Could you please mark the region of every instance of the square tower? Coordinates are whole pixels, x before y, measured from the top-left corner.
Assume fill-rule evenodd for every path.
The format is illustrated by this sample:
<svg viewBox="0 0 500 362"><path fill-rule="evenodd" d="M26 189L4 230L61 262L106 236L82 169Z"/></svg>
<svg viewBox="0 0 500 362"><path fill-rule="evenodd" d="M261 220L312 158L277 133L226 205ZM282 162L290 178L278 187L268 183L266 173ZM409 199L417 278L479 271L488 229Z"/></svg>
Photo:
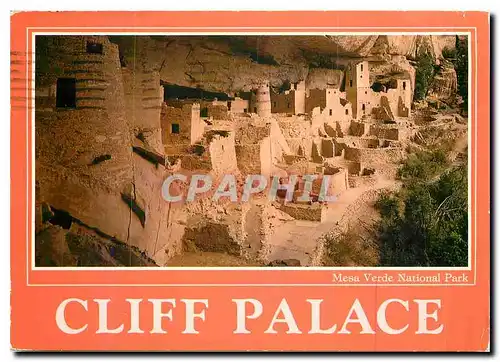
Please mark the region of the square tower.
<svg viewBox="0 0 500 362"><path fill-rule="evenodd" d="M293 84L294 94L294 98L295 102L294 106L295 106L294 114L304 114L305 112L305 104L306 90L305 81L300 81L298 82Z"/></svg>
<svg viewBox="0 0 500 362"><path fill-rule="evenodd" d="M347 99L352 105L353 117L359 119L365 114L369 114L369 109L371 93L369 75L368 60L355 63L350 63L347 68L345 82L346 95Z"/></svg>
<svg viewBox="0 0 500 362"><path fill-rule="evenodd" d="M411 83L410 79L397 79L397 87L400 98L401 98L399 108L398 110L399 116L406 117L410 115L411 111L412 95L413 97Z"/></svg>

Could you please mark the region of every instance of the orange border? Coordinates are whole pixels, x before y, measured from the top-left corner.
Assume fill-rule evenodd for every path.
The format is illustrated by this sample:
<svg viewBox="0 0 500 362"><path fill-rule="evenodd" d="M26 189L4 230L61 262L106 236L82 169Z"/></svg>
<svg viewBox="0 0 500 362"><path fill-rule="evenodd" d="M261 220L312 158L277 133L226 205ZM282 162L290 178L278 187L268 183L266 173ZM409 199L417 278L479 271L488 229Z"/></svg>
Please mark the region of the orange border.
<svg viewBox="0 0 500 362"><path fill-rule="evenodd" d="M259 268L258 273L254 270L245 270L238 268L230 272L206 268L199 270L182 271L169 269L161 271L168 282L157 281L159 270L137 270L125 269L118 274L109 270L105 272L93 270L81 270L63 273L38 269L32 271L28 265L28 284L33 285L107 285L111 284L115 285L126 284L143 285L144 278L150 281L149 285L175 286L180 285L210 285L231 284L260 285L264 284L275 285L318 285L334 286L350 284L363 286L376 284L405 285L422 285L451 284L445 281L447 276L455 276L459 281L464 272L467 276L467 280L453 283L453 284L467 285L475 283L474 267L475 257L475 238L471 238L471 268L467 270L454 270L436 271L406 268L405 274L409 276L440 276L440 282L428 282L416 283L400 282L397 278L399 271L389 270L347 270L343 267L342 274L355 278L359 278L357 282L345 283L332 283L332 271L325 268L314 270L310 268L299 270L292 270L288 267L280 273L276 273L276 269L268 270ZM155 31L167 32L173 30L164 28L133 29L85 28L71 27L71 29L43 28L31 28L27 28L27 40L32 39L32 34L36 32L72 33L119 32L136 31L145 33ZM367 271L377 276L391 275L394 279L389 282L378 282L367 281L362 277ZM475 147L474 138L475 130L472 126L472 180L474 180L475 169L474 156ZM32 53L31 44L28 44L28 73L32 74L30 54ZM300 29L295 27L294 31L307 32L316 32L316 28L306 28ZM186 28L176 28L175 31L192 32L201 30ZM471 39L475 38L475 29L459 29L470 32ZM364 27L363 32L378 31L380 29ZM471 214L475 214L474 195L472 193L472 205ZM398 32L410 30L410 29L392 29L387 32ZM471 68L475 69L475 56L472 56ZM219 33L221 29L204 29L204 30ZM433 32L452 31L451 29L439 30L432 28ZM474 235L475 224L471 223L471 235ZM475 44L472 43L471 53L475 55ZM238 27L225 31L242 31ZM331 28L323 28L323 31L336 31ZM471 123L475 122L474 114L471 114ZM32 251L29 247L29 261L32 257ZM419 28L412 28L411 31L423 31ZM270 31L279 33L281 29L274 29ZM253 28L252 31L263 31L259 28ZM29 116L29 128L33 122ZM29 138L28 149L31 149L31 142ZM77 273L78 282L73 282ZM472 93L476 84L472 82ZM31 157L27 162L31 166ZM471 78L475 79L474 71ZM261 275L265 274L264 282ZM475 106L472 100L472 108Z"/></svg>
<svg viewBox="0 0 500 362"><path fill-rule="evenodd" d="M346 350L414 350L417 344L426 350L453 349L484 349L489 339L488 333L482 333L488 326L489 258L489 108L486 101L477 102L477 119L473 119L471 150L477 148L472 167L481 183L477 196L472 193L472 213L477 212L477 226L472 222L471 235L477 234L477 252L472 248L471 272L467 272L469 283L476 272L475 282L468 286L443 286L408 288L381 285L368 287L349 288L331 283L332 271L312 270L233 270L229 271L217 270L190 271L174 270L65 271L30 270L26 261L28 235L31 235L31 222L27 221L26 208L32 201L31 189L26 182L31 179L31 133L32 118L29 107L31 95L23 86L26 81L31 84L31 44L25 44L34 28L51 28L55 31L97 31L103 27L114 27L113 31L152 31L138 28L168 27L168 31L191 31L185 28L198 27L194 32L209 31L243 31L275 32L286 31L371 31L394 31L394 27L411 31L433 31L438 26L440 31L473 31L472 42L472 92L471 117L475 117L476 99L489 99L489 33L488 14L475 12L271 12L211 12L209 16L202 12L57 12L17 13L11 19L11 138L11 233L11 255L13 291L12 338L14 346L19 348L82 349L85 340L89 349L138 349L142 348L169 349L289 349L299 350L306 347L319 350L330 349L334 346ZM374 338L360 335L344 341L345 336L303 338L290 344L289 336L272 338L261 335L238 338L230 334L219 339L211 333L205 334L196 347L191 346L186 337L172 336L177 343L169 346L155 342L156 338L135 340L133 345L118 337L114 340L89 334L70 341L55 328L53 314L58 303L66 297L78 295L90 298L106 295L117 297L133 294L162 298L164 288L142 286L145 279L152 284L176 284L192 288L168 288L168 294L186 297L200 295L210 296L227 307L220 310L221 315L226 315L232 299L242 295L273 301L284 296L297 302L302 296L322 298L339 290L323 286L337 286L342 288L342 295L335 298L341 304L353 298L365 298L373 309L376 302L388 297L409 298L441 298L448 305L445 311L448 323L457 326L437 337L421 336L395 343L384 344L384 335ZM48 317L28 308L27 301L36 298L47 309ZM28 325L34 321L42 322L48 333L38 334L28 330ZM89 285L111 284L116 287L85 287ZM120 287L119 284L137 284L135 288ZM350 271L349 275L362 275L365 271ZM63 288L61 284L82 286L75 288ZM475 190L475 177L471 177L471 189ZM424 275L429 272L420 270L409 272ZM273 288L277 285L289 284L288 288ZM474 302L475 311L466 310ZM403 336L390 336L392 342ZM475 89L475 77L480 86ZM51 336L57 339L52 342L47 339ZM302 308L299 313L305 315L306 311ZM475 46L479 56L475 59ZM478 312L482 318L473 317ZM469 324L466 331L463 323ZM453 274L462 275L461 270Z"/></svg>

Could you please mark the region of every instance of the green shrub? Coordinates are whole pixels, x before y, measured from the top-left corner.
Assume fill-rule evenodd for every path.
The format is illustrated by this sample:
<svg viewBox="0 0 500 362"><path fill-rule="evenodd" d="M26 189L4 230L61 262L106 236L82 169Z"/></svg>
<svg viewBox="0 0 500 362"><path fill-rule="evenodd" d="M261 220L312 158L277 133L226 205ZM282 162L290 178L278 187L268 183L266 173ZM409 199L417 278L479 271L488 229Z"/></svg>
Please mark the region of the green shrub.
<svg viewBox="0 0 500 362"><path fill-rule="evenodd" d="M468 261L468 190L467 169L465 165L444 172L437 180L431 181L426 178L412 178L405 180L403 189L399 193L387 194L382 194L376 205L381 212L381 220L378 224L380 246L380 264L384 266L466 266ZM442 156L437 156L438 161Z"/></svg>
<svg viewBox="0 0 500 362"><path fill-rule="evenodd" d="M375 208L379 211L383 219L393 220L399 217L399 213L400 203L397 195L389 192L382 192L375 204Z"/></svg>
<svg viewBox="0 0 500 362"><path fill-rule="evenodd" d="M444 47L442 50L442 54L443 58L448 59L455 59L456 55L456 49L452 49L447 47Z"/></svg>
<svg viewBox="0 0 500 362"><path fill-rule="evenodd" d="M415 78L415 85L414 100L421 100L425 98L427 94L428 89L434 75L434 60L431 54L425 51L419 58L417 62Z"/></svg>
<svg viewBox="0 0 500 362"><path fill-rule="evenodd" d="M449 164L445 151L439 149L432 151L419 151L415 154L411 154L405 161L398 171L398 177L402 179L424 180L431 178Z"/></svg>
<svg viewBox="0 0 500 362"><path fill-rule="evenodd" d="M326 255L323 264L326 266L377 266L379 262L379 254L378 245L371 240L363 239L359 233L352 229L350 229L336 237L327 237L325 245L326 247Z"/></svg>

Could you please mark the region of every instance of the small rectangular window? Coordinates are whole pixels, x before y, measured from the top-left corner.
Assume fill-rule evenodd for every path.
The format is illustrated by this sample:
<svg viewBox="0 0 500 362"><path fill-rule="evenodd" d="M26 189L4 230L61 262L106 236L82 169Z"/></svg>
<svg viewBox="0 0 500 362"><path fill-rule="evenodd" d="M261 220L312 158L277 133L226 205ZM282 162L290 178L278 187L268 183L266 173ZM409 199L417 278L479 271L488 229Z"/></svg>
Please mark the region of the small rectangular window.
<svg viewBox="0 0 500 362"><path fill-rule="evenodd" d="M120 46L119 51L119 55L120 65L122 68L126 68L127 67L127 63L124 53L123 55L123 50Z"/></svg>
<svg viewBox="0 0 500 362"><path fill-rule="evenodd" d="M349 83L350 85L351 88L353 86L353 82L351 79Z"/></svg>
<svg viewBox="0 0 500 362"><path fill-rule="evenodd" d="M88 41L86 47L86 49L87 53L94 54L103 54L103 45L100 43Z"/></svg>
<svg viewBox="0 0 500 362"><path fill-rule="evenodd" d="M332 109L329 109L329 116L332 116L333 112L332 113Z"/></svg>
<svg viewBox="0 0 500 362"><path fill-rule="evenodd" d="M348 115L349 113L348 109L345 110L345 115Z"/></svg>
<svg viewBox="0 0 500 362"><path fill-rule="evenodd" d="M247 113L248 109L246 108L244 108L243 112L244 110L244 113Z"/></svg>
<svg viewBox="0 0 500 362"><path fill-rule="evenodd" d="M273 107L276 108L277 106L277 102L273 102Z"/></svg>
<svg viewBox="0 0 500 362"><path fill-rule="evenodd" d="M180 132L180 125L176 123L172 123L174 124L171 124L171 133L174 134L179 134Z"/></svg>
<svg viewBox="0 0 500 362"><path fill-rule="evenodd" d="M406 82L403 82L403 90L407 89L406 88Z"/></svg>
<svg viewBox="0 0 500 362"><path fill-rule="evenodd" d="M361 71L363 71L363 65L362 63L360 67Z"/></svg>
<svg viewBox="0 0 500 362"><path fill-rule="evenodd" d="M120 62L120 66L123 68L126 68L127 67L127 63L125 57L122 55L120 55L119 58Z"/></svg>
<svg viewBox="0 0 500 362"><path fill-rule="evenodd" d="M76 78L57 78L56 95L56 107L63 108L76 108Z"/></svg>

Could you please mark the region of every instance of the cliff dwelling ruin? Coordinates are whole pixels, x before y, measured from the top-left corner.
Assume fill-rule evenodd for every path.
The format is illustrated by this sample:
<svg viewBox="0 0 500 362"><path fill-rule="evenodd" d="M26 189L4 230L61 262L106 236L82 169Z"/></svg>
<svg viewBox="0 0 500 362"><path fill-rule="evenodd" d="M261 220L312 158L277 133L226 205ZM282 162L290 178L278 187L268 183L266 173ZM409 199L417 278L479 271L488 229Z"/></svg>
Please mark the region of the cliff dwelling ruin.
<svg viewBox="0 0 500 362"><path fill-rule="evenodd" d="M373 199L380 190L398 188L397 169L426 121L440 119L440 114L414 103L416 55L425 48L443 69L428 92L434 102L446 102L456 95L456 75L441 54L444 47L453 48L456 36L392 35L359 36L229 36L36 36L35 156L36 160L36 261L41 266L319 266L322 238L357 222L364 215L373 214ZM208 175L214 180L211 191L226 174L235 176L237 192L241 197L248 174L286 183L295 175L291 201L286 199L282 189L272 201L264 191L245 202L232 202L228 196L216 200L202 196L191 202L167 202L162 196L162 184L171 174ZM324 178L329 180L327 193L335 197L334 203L317 200ZM310 192L312 200L302 200L307 175L315 175ZM186 192L188 186L177 183L177 193Z"/></svg>

